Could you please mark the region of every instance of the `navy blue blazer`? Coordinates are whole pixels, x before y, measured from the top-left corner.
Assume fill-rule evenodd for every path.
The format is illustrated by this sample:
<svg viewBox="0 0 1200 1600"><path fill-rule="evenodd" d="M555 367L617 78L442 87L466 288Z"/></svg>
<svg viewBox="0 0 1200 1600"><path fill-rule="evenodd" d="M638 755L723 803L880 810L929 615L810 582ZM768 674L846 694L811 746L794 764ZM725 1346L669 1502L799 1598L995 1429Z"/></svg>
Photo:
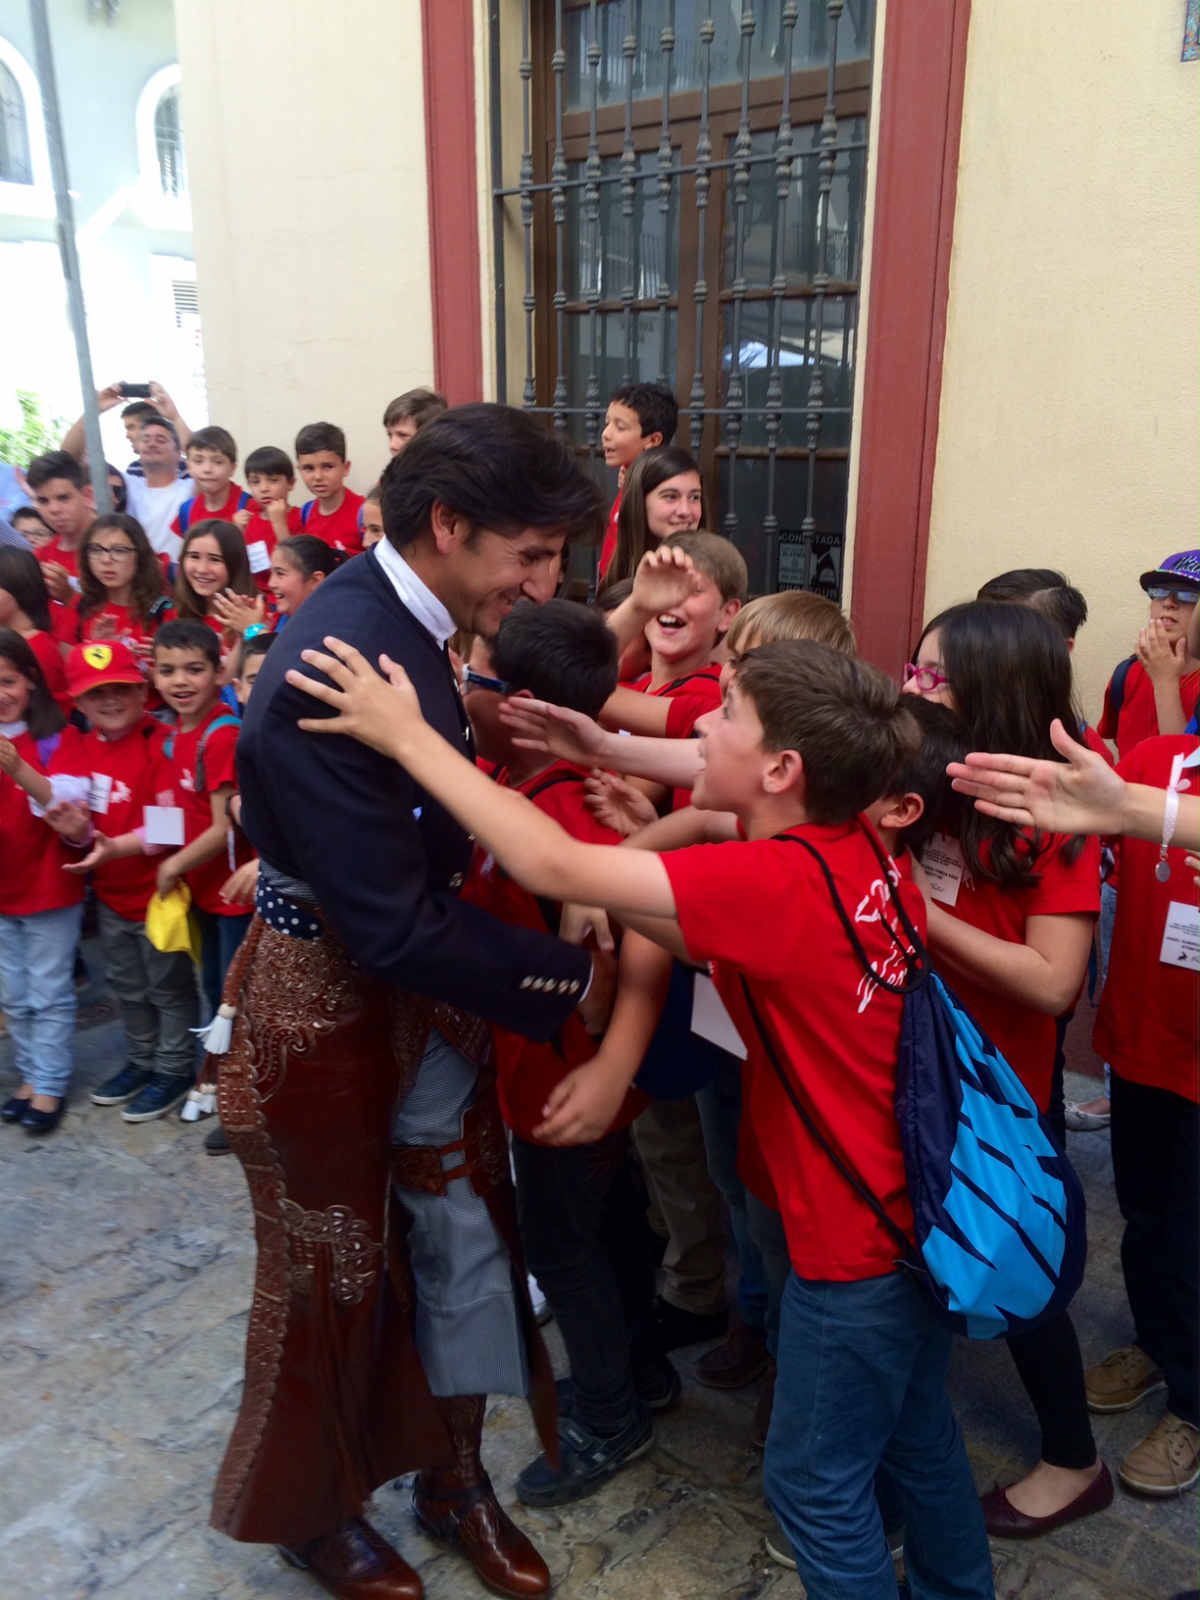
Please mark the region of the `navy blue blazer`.
<svg viewBox="0 0 1200 1600"><path fill-rule="evenodd" d="M310 884L334 933L363 971L413 991L445 1001L535 1039L551 1038L577 1003L589 977L589 955L544 933L507 926L457 897L471 860L472 842L455 820L394 761L348 737L306 734L297 728L297 718L325 714L326 708L284 681L305 648L319 647L328 633L352 642L374 665L383 651L402 664L414 684L426 719L473 761L469 725L448 656L405 607L372 551L339 567L307 598L263 660L237 745L237 764L244 830L260 854L278 870Z"/></svg>

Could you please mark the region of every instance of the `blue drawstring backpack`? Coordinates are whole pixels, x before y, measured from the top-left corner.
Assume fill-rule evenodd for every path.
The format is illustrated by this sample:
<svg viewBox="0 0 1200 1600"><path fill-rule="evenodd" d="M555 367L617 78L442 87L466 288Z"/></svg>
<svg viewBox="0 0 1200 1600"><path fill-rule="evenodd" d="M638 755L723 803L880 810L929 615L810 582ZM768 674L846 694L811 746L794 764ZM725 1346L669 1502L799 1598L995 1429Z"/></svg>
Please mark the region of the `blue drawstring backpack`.
<svg viewBox="0 0 1200 1600"><path fill-rule="evenodd" d="M800 1090L781 1062L744 978L742 984L749 1011L768 1057L804 1126L897 1243L901 1261L916 1272L956 1332L981 1340L1021 1332L1064 1312L1082 1279L1086 1255L1085 1200L1079 1180L1014 1070L930 966L928 953L892 884L886 856L871 827L862 824L880 863L905 940L888 928L907 969L900 983L884 981L876 973L839 896L828 864L810 841L791 833L777 836L805 848L818 864L862 969L876 985L902 997L903 1013L894 1100L913 1215L916 1249L843 1153L832 1145L801 1098Z"/></svg>

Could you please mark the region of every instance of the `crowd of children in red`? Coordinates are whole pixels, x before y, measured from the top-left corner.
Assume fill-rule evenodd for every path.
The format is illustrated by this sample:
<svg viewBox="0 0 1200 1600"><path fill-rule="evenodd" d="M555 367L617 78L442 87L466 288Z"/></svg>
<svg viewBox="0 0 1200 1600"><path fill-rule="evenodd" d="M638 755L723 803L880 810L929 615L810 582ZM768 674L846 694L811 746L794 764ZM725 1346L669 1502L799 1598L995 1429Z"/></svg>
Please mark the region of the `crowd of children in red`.
<svg viewBox="0 0 1200 1600"><path fill-rule="evenodd" d="M1132 657L1114 671L1097 731L1087 730L1074 705L1069 652L1088 607L1058 572L1010 571L927 623L899 687L856 658L852 628L834 603L797 591L748 600L746 563L730 541L707 531L698 464L675 444L675 400L651 384L612 395L602 445L620 481L600 558L598 603L518 603L493 637L458 636L463 700L475 735L478 776L422 725L414 703L348 649L319 663L334 682L311 689L340 710L332 724L397 757L479 840L466 894L503 921L619 951L617 1002L599 1043L574 1015L550 1044L494 1029L493 1050L529 1266L562 1330L572 1374L559 1384L560 1459L540 1456L520 1475L518 1498L538 1507L579 1499L650 1447L654 1417L680 1401L670 1350L725 1335L698 1365L700 1380L726 1389L758 1382L775 1557L800 1569L810 1595L894 1595L890 1548L901 1534L912 1595L991 1594L987 1533L1029 1538L1109 1506L1115 1491L1088 1417L1130 1408L1165 1386L1166 1410L1118 1469L1128 1490L1178 1494L1200 1477L1196 1381L1197 923L1193 862L1171 842L1099 840L1014 826L954 792L945 769L973 749L1055 760L1054 722L1087 738L1129 781L1179 791L1196 763L1198 551L1182 551L1140 576L1150 611ZM91 1096L133 1122L197 1108L195 1026L220 1005L223 977L253 914L257 867L240 825L235 758L240 709L278 630L333 569L384 537L379 493L353 494L342 431L322 422L300 429L294 454L312 500L292 507L293 461L274 445L251 451L239 486L234 439L212 426L185 439L190 487L158 546L131 514L95 516L83 469L66 450L30 462L26 476L44 527L23 519L34 553L0 548L0 979L19 1081L0 1116L36 1138L55 1129L70 1091L75 964L86 885L95 901L108 980L125 1021L127 1057ZM1095 1044L1111 1069L1112 1149L1134 1340L1087 1370L1066 1312L1007 1341L1041 1428L1041 1457L1022 1480L977 1500L944 1383L951 1336L897 1262L895 1242L796 1116L764 1056L758 1014L830 1144L846 1152L895 1227L911 1233L913 1217L893 1105L902 1010L893 992L863 973L828 889L834 884L875 974L886 977L903 945L896 903L927 942L937 967L1015 1070L1061 1145L1065 1140L1062 1037L1085 982L1100 919L1102 875L1111 916ZM200 986L188 951L158 949L145 928L152 901L185 884L200 937ZM383 418L395 452L444 405L416 390ZM690 575L681 602L643 616L644 576L658 564ZM725 1218L739 1271L732 1315L726 1301ZM178 440L174 423L152 412L138 426Z"/></svg>

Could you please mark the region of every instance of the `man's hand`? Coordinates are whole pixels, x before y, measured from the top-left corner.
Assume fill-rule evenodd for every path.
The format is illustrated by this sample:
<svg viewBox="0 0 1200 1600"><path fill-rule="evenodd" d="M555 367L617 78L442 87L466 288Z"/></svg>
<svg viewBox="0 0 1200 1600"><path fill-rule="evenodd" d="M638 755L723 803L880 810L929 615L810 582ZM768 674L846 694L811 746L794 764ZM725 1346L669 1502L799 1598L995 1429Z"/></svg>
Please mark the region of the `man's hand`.
<svg viewBox="0 0 1200 1600"><path fill-rule="evenodd" d="M605 771L594 771L585 784L585 797L588 808L601 824L627 837L657 820L657 811L645 792L624 778Z"/></svg>
<svg viewBox="0 0 1200 1600"><path fill-rule="evenodd" d="M50 805L44 813L44 819L51 828L72 845L82 846L88 843L92 832L91 815L87 808L77 803L63 800Z"/></svg>
<svg viewBox="0 0 1200 1600"><path fill-rule="evenodd" d="M219 892L219 898L226 904L245 904L254 902L256 893L259 869L258 860L252 860L239 867L224 884Z"/></svg>
<svg viewBox="0 0 1200 1600"><path fill-rule="evenodd" d="M607 911L601 907L568 902L563 904L558 931L558 936L566 942L582 947L591 939L595 948L610 953L615 950L615 942Z"/></svg>
<svg viewBox="0 0 1200 1600"><path fill-rule="evenodd" d="M510 697L501 701L499 708L500 718L507 726L517 747L548 753L577 765L591 766L604 757L609 736L593 719L582 713L549 703L524 697Z"/></svg>
<svg viewBox="0 0 1200 1600"><path fill-rule="evenodd" d="M227 589L213 596L211 603L213 611L226 630L243 635L248 627L261 623L265 614L265 602L261 594L252 599L231 589Z"/></svg>
<svg viewBox="0 0 1200 1600"><path fill-rule="evenodd" d="M606 1028L611 1015L616 992L617 962L615 956L596 950L592 955L592 968L591 981L586 995L577 1008L580 1016L588 1033L595 1037L602 1035Z"/></svg>
<svg viewBox="0 0 1200 1600"><path fill-rule="evenodd" d="M353 646L329 635L323 640L331 655L315 650L303 650L301 659L333 681L326 685L292 668L286 673L288 683L335 709L337 716L299 719L298 726L306 732L348 735L398 760L398 746L406 731L425 726L417 693L403 668L386 655L380 655L380 675Z"/></svg>
<svg viewBox="0 0 1200 1600"><path fill-rule="evenodd" d="M116 382L105 387L97 392L96 401L98 410L102 412L112 408L122 402L125 398L122 382Z"/></svg>
<svg viewBox="0 0 1200 1600"><path fill-rule="evenodd" d="M1187 641L1183 634L1174 638L1160 620L1152 619L1140 630L1136 651L1137 657L1150 677L1157 680L1178 681L1186 670L1188 658Z"/></svg>
<svg viewBox="0 0 1200 1600"><path fill-rule="evenodd" d="M970 753L964 763L951 763L947 768L955 790L974 797L977 810L1020 827L1034 827L1050 833L1103 834L1122 832L1126 785L1103 757L1073 740L1057 718L1050 726L1051 741L1066 761L1039 760L1008 754Z"/></svg>
<svg viewBox="0 0 1200 1600"><path fill-rule="evenodd" d="M41 564L41 572L47 588L52 599L63 604L68 603L73 594L69 574L64 566L56 562L46 562Z"/></svg>
<svg viewBox="0 0 1200 1600"><path fill-rule="evenodd" d="M534 1140L549 1145L572 1145L594 1142L609 1131L625 1098L628 1087L621 1076L614 1077L613 1068L598 1057L573 1070L553 1088L543 1109L544 1120L532 1130Z"/></svg>
<svg viewBox="0 0 1200 1600"><path fill-rule="evenodd" d="M150 392L150 400L160 415L176 423L181 419L174 401L162 385L152 379L149 384Z"/></svg>
<svg viewBox="0 0 1200 1600"><path fill-rule="evenodd" d="M630 599L637 610L648 618L676 609L684 604L692 595L700 592L705 581L694 565L690 556L677 547L665 546L644 554L636 572Z"/></svg>

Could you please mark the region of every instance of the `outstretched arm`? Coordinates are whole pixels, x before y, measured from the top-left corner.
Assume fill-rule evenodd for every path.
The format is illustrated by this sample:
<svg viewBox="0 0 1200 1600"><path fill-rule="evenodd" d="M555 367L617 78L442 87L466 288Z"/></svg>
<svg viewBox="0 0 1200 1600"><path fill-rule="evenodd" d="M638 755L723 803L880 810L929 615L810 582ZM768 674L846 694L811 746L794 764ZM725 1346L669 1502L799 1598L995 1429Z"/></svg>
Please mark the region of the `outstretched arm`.
<svg viewBox="0 0 1200 1600"><path fill-rule="evenodd" d="M431 793L520 883L534 893L652 916L673 917L675 905L667 874L656 855L576 842L520 794L498 788L423 720L417 695L402 667L381 655L382 678L356 649L337 639L325 638L328 654L306 649L301 658L332 681L326 685L294 669L286 674L290 684L332 707L339 715L301 719L299 726L309 733L350 735L400 763L419 785Z"/></svg>
<svg viewBox="0 0 1200 1600"><path fill-rule="evenodd" d="M633 776L648 778L672 788L692 788L700 766L700 749L696 739L628 736L606 730L584 714L543 701L514 697L503 702L499 710L518 747L544 751L579 765L600 767ZM625 695L658 710L661 725L665 727L669 701L618 689L615 697Z"/></svg>

